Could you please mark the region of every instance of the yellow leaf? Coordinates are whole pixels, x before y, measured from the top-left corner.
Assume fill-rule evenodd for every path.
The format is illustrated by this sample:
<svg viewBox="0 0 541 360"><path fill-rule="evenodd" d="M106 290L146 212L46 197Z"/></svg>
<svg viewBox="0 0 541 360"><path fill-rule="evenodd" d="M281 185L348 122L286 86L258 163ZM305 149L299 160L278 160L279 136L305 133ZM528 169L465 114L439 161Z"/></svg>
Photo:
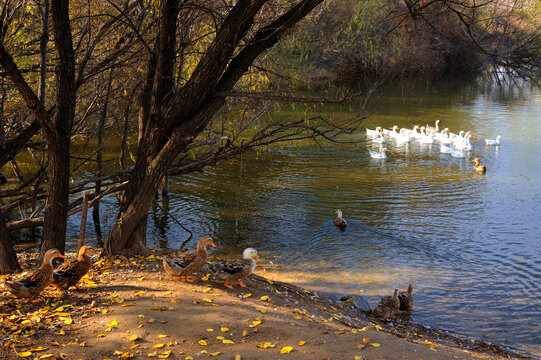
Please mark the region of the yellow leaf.
<svg viewBox="0 0 541 360"><path fill-rule="evenodd" d="M98 334L97 337L100 338L107 336L104 334Z"/></svg>
<svg viewBox="0 0 541 360"><path fill-rule="evenodd" d="M293 349L293 347L289 346L285 346L287 347L283 347L280 351L280 354L290 353Z"/></svg>
<svg viewBox="0 0 541 360"><path fill-rule="evenodd" d="M210 356L217 356L222 353L219 351L217 352L211 353Z"/></svg>
<svg viewBox="0 0 541 360"><path fill-rule="evenodd" d="M223 336L217 336L216 339L221 340L225 339L224 338Z"/></svg>
<svg viewBox="0 0 541 360"><path fill-rule="evenodd" d="M130 350L134 349L138 347L139 347L140 344L136 344L132 346L128 349Z"/></svg>
<svg viewBox="0 0 541 360"><path fill-rule="evenodd" d="M82 315L81 314L81 318L84 318L88 316L88 314L86 313Z"/></svg>
<svg viewBox="0 0 541 360"><path fill-rule="evenodd" d="M234 360L241 360L241 356L239 355L235 355Z"/></svg>
<svg viewBox="0 0 541 360"><path fill-rule="evenodd" d="M186 355L185 360L193 360L193 357L191 356L187 356Z"/></svg>
<svg viewBox="0 0 541 360"><path fill-rule="evenodd" d="M215 330L210 328L206 330L208 331L206 332L212 332Z"/></svg>
<svg viewBox="0 0 541 360"><path fill-rule="evenodd" d="M121 351L116 350L114 353L114 355L121 355L124 353Z"/></svg>
<svg viewBox="0 0 541 360"><path fill-rule="evenodd" d="M354 360L361 360L361 357L360 356L356 356L355 355Z"/></svg>
<svg viewBox="0 0 541 360"><path fill-rule="evenodd" d="M162 294L164 295L168 295L172 294L172 291L167 291Z"/></svg>
<svg viewBox="0 0 541 360"><path fill-rule="evenodd" d="M269 297L267 296L263 296L259 299L262 301L268 301L269 299Z"/></svg>
<svg viewBox="0 0 541 360"><path fill-rule="evenodd" d="M166 359L170 357L171 351L166 351L158 355L158 358L162 359Z"/></svg>
<svg viewBox="0 0 541 360"><path fill-rule="evenodd" d="M39 357L41 358L38 359L43 359L50 358L54 355L52 354L45 354Z"/></svg>
<svg viewBox="0 0 541 360"><path fill-rule="evenodd" d="M212 303L213 301L210 299L204 298L201 300L208 303Z"/></svg>
<svg viewBox="0 0 541 360"><path fill-rule="evenodd" d="M221 341L225 344L234 344L234 342L230 340L229 340L226 339Z"/></svg>
<svg viewBox="0 0 541 360"><path fill-rule="evenodd" d="M101 310L102 315L103 314L106 314L108 310L106 309L105 309Z"/></svg>
<svg viewBox="0 0 541 360"><path fill-rule="evenodd" d="M73 321L72 318L66 318L64 321L64 323L69 325L72 324Z"/></svg>
<svg viewBox="0 0 541 360"><path fill-rule="evenodd" d="M63 329L62 329L58 332L54 334L57 335L63 335L61 336L65 335L65 333Z"/></svg>
<svg viewBox="0 0 541 360"><path fill-rule="evenodd" d="M367 344L370 343L370 338L366 337L365 336L362 340L363 344Z"/></svg>
<svg viewBox="0 0 541 360"><path fill-rule="evenodd" d="M148 357L156 357L157 355L157 353L155 352L150 352L152 353L148 353L147 356Z"/></svg>
<svg viewBox="0 0 541 360"><path fill-rule="evenodd" d="M163 343L159 344L157 344L153 345L154 350L155 349L162 348L166 345Z"/></svg>
<svg viewBox="0 0 541 360"><path fill-rule="evenodd" d="M221 329L220 330L225 333L229 331L229 328L225 327L221 327Z"/></svg>
<svg viewBox="0 0 541 360"><path fill-rule="evenodd" d="M304 346L302 345L306 344L306 341L299 341L298 344L300 346Z"/></svg>
<svg viewBox="0 0 541 360"><path fill-rule="evenodd" d="M139 339L141 339L141 337L137 335L133 334L135 335L130 336L129 340L131 341L135 341Z"/></svg>
<svg viewBox="0 0 541 360"><path fill-rule="evenodd" d="M16 353L17 356L22 357L28 357L32 355L32 352L28 351L23 351L25 352Z"/></svg>
<svg viewBox="0 0 541 360"><path fill-rule="evenodd" d="M171 299L171 301L169 302L174 303L179 303L179 300L177 299Z"/></svg>
<svg viewBox="0 0 541 360"><path fill-rule="evenodd" d="M31 349L29 350L32 351L43 351L48 349L48 347L37 346L39 347Z"/></svg>
<svg viewBox="0 0 541 360"><path fill-rule="evenodd" d="M145 276L143 276L139 278L136 280L141 281L145 279Z"/></svg>
<svg viewBox="0 0 541 360"><path fill-rule="evenodd" d="M249 332L247 330L243 330L243 332L242 336L244 337L249 335Z"/></svg>
<svg viewBox="0 0 541 360"><path fill-rule="evenodd" d="M377 343L371 343L370 345L374 347L376 347L376 348L381 346L381 344Z"/></svg>
<svg viewBox="0 0 541 360"><path fill-rule="evenodd" d="M201 350L200 353L201 354L206 354L209 352L205 350Z"/></svg>
<svg viewBox="0 0 541 360"><path fill-rule="evenodd" d="M210 274L207 274L200 279L203 281L208 281Z"/></svg>
<svg viewBox="0 0 541 360"><path fill-rule="evenodd" d="M168 336L169 335L164 334L160 334L156 336L159 338L164 338Z"/></svg>
<svg viewBox="0 0 541 360"><path fill-rule="evenodd" d="M118 322L115 320L113 320L113 321L107 324L107 326L112 327L118 325Z"/></svg>
<svg viewBox="0 0 541 360"><path fill-rule="evenodd" d="M207 346L207 342L204 340L199 340L198 343L202 346Z"/></svg>
<svg viewBox="0 0 541 360"><path fill-rule="evenodd" d="M266 313L266 310L260 309L261 308L256 308L256 310L262 313Z"/></svg>

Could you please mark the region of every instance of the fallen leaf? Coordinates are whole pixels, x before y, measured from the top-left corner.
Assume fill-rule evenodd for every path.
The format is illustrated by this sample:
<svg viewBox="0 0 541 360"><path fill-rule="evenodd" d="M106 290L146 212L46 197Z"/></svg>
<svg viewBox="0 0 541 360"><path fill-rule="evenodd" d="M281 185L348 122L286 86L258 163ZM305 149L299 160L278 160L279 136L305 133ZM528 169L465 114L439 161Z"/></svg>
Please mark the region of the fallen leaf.
<svg viewBox="0 0 541 360"><path fill-rule="evenodd" d="M166 351L158 355L158 358L162 359L166 359L170 357L171 351Z"/></svg>
<svg viewBox="0 0 541 360"><path fill-rule="evenodd" d="M225 339L221 341L225 344L234 344L234 342L230 340Z"/></svg>
<svg viewBox="0 0 541 360"><path fill-rule="evenodd" d="M364 338L362 340L363 344L367 344L370 343L370 338L366 337L362 337Z"/></svg>
<svg viewBox="0 0 541 360"><path fill-rule="evenodd" d="M167 291L162 294L164 295L168 295L172 294L172 291Z"/></svg>
<svg viewBox="0 0 541 360"><path fill-rule="evenodd" d="M168 336L169 335L164 334L160 334L156 336L159 338L164 338Z"/></svg>
<svg viewBox="0 0 541 360"><path fill-rule="evenodd" d="M302 345L306 344L306 341L299 341L298 344L300 346L304 346Z"/></svg>
<svg viewBox="0 0 541 360"><path fill-rule="evenodd" d="M136 280L141 281L145 279L145 276L143 276L139 278Z"/></svg>
<svg viewBox="0 0 541 360"><path fill-rule="evenodd" d="M235 355L234 360L241 360L241 356L239 355Z"/></svg>
<svg viewBox="0 0 541 360"><path fill-rule="evenodd" d="M104 337L107 335L105 334L98 334L97 337L100 338Z"/></svg>
<svg viewBox="0 0 541 360"><path fill-rule="evenodd" d="M26 351L22 352L16 353L17 356L22 357L28 357L32 355L32 352L28 351Z"/></svg>
<svg viewBox="0 0 541 360"><path fill-rule="evenodd" d="M207 332L213 332L214 330L215 329L209 328L208 327Z"/></svg>
<svg viewBox="0 0 541 360"><path fill-rule="evenodd" d="M171 301L169 302L174 303L179 303L179 300L177 299L171 299Z"/></svg>
<svg viewBox="0 0 541 360"><path fill-rule="evenodd" d="M262 313L266 313L268 311L258 308L256 308L256 310Z"/></svg>
<svg viewBox="0 0 541 360"><path fill-rule="evenodd" d="M249 335L249 332L247 330L243 330L243 332L242 336L244 337Z"/></svg>
<svg viewBox="0 0 541 360"><path fill-rule="evenodd" d="M198 343L202 346L207 346L207 342L204 340L199 340Z"/></svg>
<svg viewBox="0 0 541 360"><path fill-rule="evenodd" d="M28 350L30 351L43 351L48 349L48 347L37 346L39 347Z"/></svg>
<svg viewBox="0 0 541 360"><path fill-rule="evenodd" d="M137 335L133 334L135 335L130 336L129 340L131 341L135 341L139 339L141 339L141 337Z"/></svg>
<svg viewBox="0 0 541 360"><path fill-rule="evenodd" d="M289 346L285 346L287 347L283 347L280 351L280 354L290 353L293 349L293 347Z"/></svg>
<svg viewBox="0 0 541 360"><path fill-rule="evenodd" d="M269 299L269 297L267 296L263 296L259 299L262 301L268 301Z"/></svg>
<svg viewBox="0 0 541 360"><path fill-rule="evenodd" d="M166 345L163 343L159 344L157 344L153 345L153 348L156 349L162 348Z"/></svg>
<svg viewBox="0 0 541 360"><path fill-rule="evenodd" d="M229 328L225 327L221 327L221 329L220 330L225 333L229 331Z"/></svg>
<svg viewBox="0 0 541 360"><path fill-rule="evenodd" d="M211 353L208 355L213 356L217 356L222 353L219 351L217 352Z"/></svg>
<svg viewBox="0 0 541 360"><path fill-rule="evenodd" d="M381 346L381 344L377 343L371 343L370 345L374 347L376 347L376 348Z"/></svg>

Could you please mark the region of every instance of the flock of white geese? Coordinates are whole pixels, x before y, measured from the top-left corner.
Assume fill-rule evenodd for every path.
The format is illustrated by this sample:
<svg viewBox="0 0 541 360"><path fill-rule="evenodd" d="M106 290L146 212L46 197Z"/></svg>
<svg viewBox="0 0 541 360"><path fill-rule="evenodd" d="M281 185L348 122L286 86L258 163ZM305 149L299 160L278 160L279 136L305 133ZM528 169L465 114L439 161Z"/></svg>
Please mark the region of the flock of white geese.
<svg viewBox="0 0 541 360"><path fill-rule="evenodd" d="M403 128L398 131L399 127L395 125L391 131L378 126L375 130L366 129L367 137L374 143L385 144L388 139L392 139L398 144L414 141L424 144L440 143L440 152L458 158L466 158L466 152L473 150L470 141L472 137L471 131L466 131L461 130L458 134L452 133L448 127L440 131L439 126L440 120L436 120L434 127L428 125L424 126L415 125L412 129ZM383 147L380 151L369 150L371 158L379 159L383 159L387 158L387 148ZM495 140L491 139L485 139L486 146L499 146L502 136L497 136ZM478 172L485 172L486 168L480 164L477 158L472 161L476 163L474 169Z"/></svg>

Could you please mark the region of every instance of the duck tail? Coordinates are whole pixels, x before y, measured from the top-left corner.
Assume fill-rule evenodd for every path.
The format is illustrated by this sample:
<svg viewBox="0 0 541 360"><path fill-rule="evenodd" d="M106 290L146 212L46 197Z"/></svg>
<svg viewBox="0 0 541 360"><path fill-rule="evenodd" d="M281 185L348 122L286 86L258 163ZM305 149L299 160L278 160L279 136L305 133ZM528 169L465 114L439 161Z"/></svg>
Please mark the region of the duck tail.
<svg viewBox="0 0 541 360"><path fill-rule="evenodd" d="M409 284L408 289L407 287L407 292L408 294L412 294L413 290L413 288L412 284Z"/></svg>

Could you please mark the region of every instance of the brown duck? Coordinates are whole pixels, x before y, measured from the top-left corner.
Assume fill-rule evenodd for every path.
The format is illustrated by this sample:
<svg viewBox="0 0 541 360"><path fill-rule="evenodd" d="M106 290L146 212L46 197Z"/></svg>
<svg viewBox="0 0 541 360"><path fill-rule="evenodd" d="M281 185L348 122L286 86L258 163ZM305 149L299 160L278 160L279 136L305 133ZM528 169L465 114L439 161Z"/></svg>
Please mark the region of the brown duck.
<svg viewBox="0 0 541 360"><path fill-rule="evenodd" d="M471 161L474 162L475 162L474 169L477 173L486 173L486 167L482 165L480 165L480 162L478 158L476 158Z"/></svg>
<svg viewBox="0 0 541 360"><path fill-rule="evenodd" d="M397 296L398 292L398 289L395 289L393 295L394 296L386 296L382 297L376 306L372 311L372 315L375 317L381 318L385 321L389 321L388 317L398 312L400 306L400 302Z"/></svg>
<svg viewBox="0 0 541 360"><path fill-rule="evenodd" d="M337 216L334 220L333 222L335 226L337 226L339 229L344 230L347 226L347 222L342 216L342 211L340 210L336 210L335 213Z"/></svg>
<svg viewBox="0 0 541 360"><path fill-rule="evenodd" d="M252 274L256 266L256 260L259 260L257 250L250 248L246 248L243 253L243 259L223 260L211 265L211 270L215 273L217 278L221 279L226 278L224 286L228 288L234 288L229 283L229 281L236 281L240 287L247 287L239 280Z"/></svg>
<svg viewBox="0 0 541 360"><path fill-rule="evenodd" d="M413 287L411 283L408 287L406 292L400 292L398 296L399 301L400 303L399 310L404 311L411 311L411 310L413 306L413 294L412 296Z"/></svg>
<svg viewBox="0 0 541 360"><path fill-rule="evenodd" d="M193 280L189 279L188 275L197 270L207 263L207 256L208 256L206 248L209 245L213 247L216 247L213 242L212 238L206 235L199 240L196 251L188 251L173 259L169 259L164 256L163 259L163 265L164 269L170 276L177 277L184 277L186 282L193 282Z"/></svg>
<svg viewBox="0 0 541 360"><path fill-rule="evenodd" d="M42 266L30 272L25 276L17 280L7 281L5 283L6 289L18 298L29 298L31 302L34 302L34 297L38 296L44 288L50 284L53 278L53 269L52 260L57 257L65 258L57 249L50 249L44 254Z"/></svg>
<svg viewBox="0 0 541 360"><path fill-rule="evenodd" d="M92 261L90 257L91 254L99 255L91 245L85 245L80 248L77 258L67 261L59 267L53 271L53 280L51 284L56 287L60 291L67 290L69 287L74 286L78 289L86 289L77 285L78 281L89 271L92 265Z"/></svg>

